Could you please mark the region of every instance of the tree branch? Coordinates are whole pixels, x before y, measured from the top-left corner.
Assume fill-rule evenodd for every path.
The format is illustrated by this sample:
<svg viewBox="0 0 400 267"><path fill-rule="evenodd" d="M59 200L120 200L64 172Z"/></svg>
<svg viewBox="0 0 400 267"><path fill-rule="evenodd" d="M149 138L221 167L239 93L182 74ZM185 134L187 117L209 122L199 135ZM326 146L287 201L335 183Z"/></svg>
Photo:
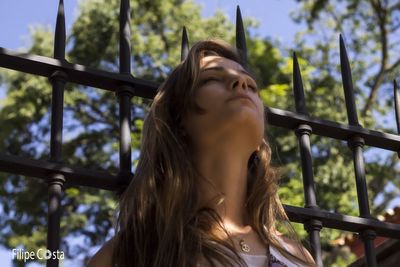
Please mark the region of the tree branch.
<svg viewBox="0 0 400 267"><path fill-rule="evenodd" d="M361 115L364 116L366 115L367 111L371 109L372 105L376 98L378 90L383 81L386 71L388 62L387 35L387 30L385 26L387 18L387 11L381 5L379 0L370 0L370 4L371 4L378 18L378 24L380 32L381 50L381 59L380 68L378 72L375 77L374 82L372 87L365 105L362 110Z"/></svg>
<svg viewBox="0 0 400 267"><path fill-rule="evenodd" d="M400 65L400 57L396 62L392 64L393 65L389 67L384 71L388 72L391 72L392 71Z"/></svg>
<svg viewBox="0 0 400 267"><path fill-rule="evenodd" d="M389 12L392 12L396 10L400 10L400 2L396 4L395 4L388 8Z"/></svg>

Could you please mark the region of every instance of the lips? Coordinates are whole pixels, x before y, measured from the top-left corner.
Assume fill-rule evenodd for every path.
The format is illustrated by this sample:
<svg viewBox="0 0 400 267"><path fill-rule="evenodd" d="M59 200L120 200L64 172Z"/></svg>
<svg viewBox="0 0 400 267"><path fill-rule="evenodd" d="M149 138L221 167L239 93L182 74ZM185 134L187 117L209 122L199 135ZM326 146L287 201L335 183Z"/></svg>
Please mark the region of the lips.
<svg viewBox="0 0 400 267"><path fill-rule="evenodd" d="M234 100L237 99L244 98L250 100L252 102L253 102L252 100L248 95L239 93L240 94L237 94L228 99L228 101Z"/></svg>

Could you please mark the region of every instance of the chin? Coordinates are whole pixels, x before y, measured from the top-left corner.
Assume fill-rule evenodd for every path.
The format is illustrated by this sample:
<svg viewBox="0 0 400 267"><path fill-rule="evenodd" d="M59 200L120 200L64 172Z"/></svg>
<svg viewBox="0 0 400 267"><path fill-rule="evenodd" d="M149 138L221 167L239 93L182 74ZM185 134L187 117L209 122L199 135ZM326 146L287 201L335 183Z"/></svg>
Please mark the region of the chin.
<svg viewBox="0 0 400 267"><path fill-rule="evenodd" d="M243 109L241 111L234 115L235 117L235 123L236 123L242 127L250 127L255 129L252 129L256 132L263 132L264 125L264 121L261 119L259 114L255 114L255 112L250 112Z"/></svg>

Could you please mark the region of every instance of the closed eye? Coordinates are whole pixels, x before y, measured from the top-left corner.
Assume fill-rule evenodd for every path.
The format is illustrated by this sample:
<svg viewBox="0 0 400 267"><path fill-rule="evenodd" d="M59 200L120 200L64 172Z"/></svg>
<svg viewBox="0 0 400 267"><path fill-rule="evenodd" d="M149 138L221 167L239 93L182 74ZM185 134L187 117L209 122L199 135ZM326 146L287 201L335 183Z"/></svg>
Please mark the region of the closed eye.
<svg viewBox="0 0 400 267"><path fill-rule="evenodd" d="M219 82L220 80L220 79L216 77L210 76L211 77L207 77L200 80L199 84L202 85L212 82Z"/></svg>
<svg viewBox="0 0 400 267"><path fill-rule="evenodd" d="M251 80L248 81L248 86L252 91L257 92L258 90L258 88L255 82L251 79Z"/></svg>
<svg viewBox="0 0 400 267"><path fill-rule="evenodd" d="M255 86L251 85L247 86L253 91L255 92L259 89Z"/></svg>

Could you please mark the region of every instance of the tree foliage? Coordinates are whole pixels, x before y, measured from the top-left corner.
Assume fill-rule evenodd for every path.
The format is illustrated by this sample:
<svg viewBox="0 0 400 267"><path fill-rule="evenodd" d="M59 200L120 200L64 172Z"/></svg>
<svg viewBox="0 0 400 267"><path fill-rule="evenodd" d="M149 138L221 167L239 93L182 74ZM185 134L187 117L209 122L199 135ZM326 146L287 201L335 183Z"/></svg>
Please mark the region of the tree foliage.
<svg viewBox="0 0 400 267"><path fill-rule="evenodd" d="M361 125L366 128L380 130L391 133L395 132L393 94L393 81L400 70L399 42L400 8L398 1L384 0L370 0L366 1L350 0L346 1L336 0L319 0L317 1L298 1L298 7L292 14L295 21L306 25L306 30L298 33L295 48L307 64L303 69L313 68L305 78L306 93L308 97L307 103L311 116L343 123L347 122L339 62L339 33L344 36L352 70L358 115ZM312 137L315 175L318 202L321 208L351 215L359 215L355 186L352 156L346 143L314 137ZM399 192L400 182L397 153L387 152L365 146L366 175L371 211L373 215L381 214ZM325 263L330 266L335 263L339 265L349 263L345 256L349 252L342 252L334 248L333 242L326 242L339 238L340 232L323 230L324 246L326 250L332 252L325 255ZM288 192L292 190L289 184ZM342 256L342 260L337 260Z"/></svg>
<svg viewBox="0 0 400 267"><path fill-rule="evenodd" d="M296 42L307 98L307 107L311 116L343 123L347 121L338 64L338 32L344 33L350 53L361 121L364 127L394 131L391 127L381 124L381 118L388 115L393 105L391 98L379 93L386 90L399 67L399 47L395 34L399 27L399 5L390 1L301 1L294 17L296 21L307 23L308 30L300 34ZM205 38L219 37L233 43L234 26L221 11L208 18L202 18L199 6L191 1L173 0L165 1L131 0L132 62L132 75L160 82L180 60L180 36L183 24L187 26L191 43ZM65 91L63 157L65 163L114 172L118 172L118 112L117 97L109 92L68 83ZM10 154L37 159L48 159L49 147L51 86L44 78L3 70L1 80L7 89L7 96L0 111L0 149ZM46 245L47 185L38 180L0 172L0 201L3 205L0 220L0 243L9 248L21 246L28 250L35 250ZM87 257L91 247L102 244L112 233L116 199L112 192L82 187L73 187L67 183L63 200L62 231L62 248L70 258ZM118 71L118 27L119 1L88 0L81 2L78 16L68 36L67 61L113 72ZM322 209L358 216L358 209L351 153L345 143L312 135L312 151L318 204ZM255 27L254 20L248 19L245 24L247 30L250 65L257 77L264 103L268 106L294 111L294 106L291 86L292 60L287 55L290 50L279 43L252 35L250 29ZM286 130L269 126L266 133L272 145L275 164L281 166L284 172L279 193L284 203L300 206L304 205L299 154L295 134ZM374 153L368 157L367 172L373 214L381 212L392 198L391 192L384 191L389 179L399 189L400 178L395 167L397 157L378 158ZM135 163L139 152L142 124L150 101L134 97L132 101L132 147ZM336 248L331 241L340 237L342 232L324 229L321 234L326 264L344 265L351 259L346 251ZM32 33L32 43L28 53L52 57L53 34L46 28L36 28ZM296 225L301 237L305 238L305 231ZM380 203L373 201L379 194L384 198Z"/></svg>
<svg viewBox="0 0 400 267"><path fill-rule="evenodd" d="M207 38L218 37L232 42L234 34L234 26L221 11L208 18L201 18L199 6L191 1L131 1L132 59L133 63L132 72L134 76L160 82L180 60L180 35L184 24L188 29L191 42ZM63 162L84 167L107 170L114 173L118 171L118 99L112 93L68 83L65 91L63 145ZM49 147L51 86L47 80L41 77L3 70L2 81L7 89L7 96L0 111L1 131L1 150L14 155L37 159L48 159ZM47 205L47 186L44 182L22 176L1 173L0 180L1 186L0 197L2 205L2 215L0 219L1 244L9 248L22 247L26 250L34 251L46 245ZM62 248L69 258L86 257L93 246L101 245L112 232L116 199L112 192L81 187L73 187L67 183L63 200L63 211L61 224L62 238ZM81 2L79 14L68 37L68 49L66 59L70 62L114 72L118 71L118 27L119 1L91 0ZM258 49L251 49L252 61L259 66L257 70L264 83L271 82L278 71L270 67L280 60L272 55L272 46L266 41L254 38L248 45ZM132 101L132 145L136 162L144 116L150 101L134 97ZM39 27L32 30L32 45L29 49L28 53L52 57L53 33L48 29ZM266 78L261 75L264 71L273 72L271 77ZM267 65L262 58L269 54ZM249 28L253 22L247 19L246 24Z"/></svg>

